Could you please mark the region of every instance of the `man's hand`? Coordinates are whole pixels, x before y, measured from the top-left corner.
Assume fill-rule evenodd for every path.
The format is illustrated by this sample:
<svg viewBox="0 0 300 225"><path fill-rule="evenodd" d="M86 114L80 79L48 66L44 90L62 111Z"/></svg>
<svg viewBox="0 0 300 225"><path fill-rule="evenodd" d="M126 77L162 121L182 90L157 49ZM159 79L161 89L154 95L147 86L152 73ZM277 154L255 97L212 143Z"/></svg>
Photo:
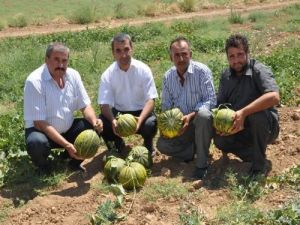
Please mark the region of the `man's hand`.
<svg viewBox="0 0 300 225"><path fill-rule="evenodd" d="M181 129L178 135L179 136L183 134L188 128L190 123L193 119L194 118L194 114L187 114L189 115L184 115L182 118L183 127Z"/></svg>
<svg viewBox="0 0 300 225"><path fill-rule="evenodd" d="M116 135L120 137L121 137L117 132L116 130L117 126L117 120L115 119L113 119L111 123L112 125L112 129L115 135Z"/></svg>
<svg viewBox="0 0 300 225"><path fill-rule="evenodd" d="M233 119L234 120L233 124L228 133L221 133L217 131L217 134L221 136L227 136L235 134L244 129L244 125L245 117L243 113L243 111L239 110L240 111L236 111Z"/></svg>
<svg viewBox="0 0 300 225"><path fill-rule="evenodd" d="M65 148L68 152L68 153L72 159L73 158L79 160L84 160L75 154L77 153L77 152L73 144L69 143L65 146Z"/></svg>
<svg viewBox="0 0 300 225"><path fill-rule="evenodd" d="M97 119L95 124L93 125L94 129L97 133L101 133L103 130L103 124L101 119Z"/></svg>

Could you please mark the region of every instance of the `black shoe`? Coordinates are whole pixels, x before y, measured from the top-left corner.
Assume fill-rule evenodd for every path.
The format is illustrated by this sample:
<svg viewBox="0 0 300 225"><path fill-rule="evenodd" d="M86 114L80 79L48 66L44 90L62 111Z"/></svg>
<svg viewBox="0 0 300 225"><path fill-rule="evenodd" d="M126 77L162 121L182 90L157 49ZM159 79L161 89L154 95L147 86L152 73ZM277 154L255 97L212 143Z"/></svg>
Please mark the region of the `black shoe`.
<svg viewBox="0 0 300 225"><path fill-rule="evenodd" d="M70 171L74 172L79 171L85 173L86 171L86 170L82 165L81 167L81 162L83 161L79 161L77 160L71 159L68 164L68 167Z"/></svg>
<svg viewBox="0 0 300 225"><path fill-rule="evenodd" d="M197 180L201 180L204 179L207 173L208 168L207 167L201 168L196 167L193 174L192 178Z"/></svg>

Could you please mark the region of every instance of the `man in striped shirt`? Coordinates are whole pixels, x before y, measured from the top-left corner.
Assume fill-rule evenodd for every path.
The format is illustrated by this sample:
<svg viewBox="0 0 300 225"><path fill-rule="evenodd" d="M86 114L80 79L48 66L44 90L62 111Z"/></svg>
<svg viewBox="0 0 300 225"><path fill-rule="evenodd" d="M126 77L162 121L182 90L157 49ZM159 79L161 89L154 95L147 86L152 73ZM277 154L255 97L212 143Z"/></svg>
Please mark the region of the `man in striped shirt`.
<svg viewBox="0 0 300 225"><path fill-rule="evenodd" d="M40 172L48 174L51 172L51 162L48 158L53 148L64 148L66 157L70 157L69 165L72 170L85 170L80 165L83 160L76 155L76 150L73 144L78 134L84 130L96 128L100 132L102 129L102 121L96 117L94 109L92 108L90 99L84 87L79 73L75 70L68 67L69 54L69 50L63 43L54 43L49 45L46 51L45 63L30 74L26 80L24 90L24 108L25 130L26 145L27 151L33 162L39 169ZM79 109L85 118L74 118L73 113Z"/></svg>
<svg viewBox="0 0 300 225"><path fill-rule="evenodd" d="M184 115L183 120L183 127L179 135L173 139L168 139L162 136L158 138L157 146L158 150L163 153L180 159L187 162L193 160L196 153L196 161L195 159L196 168L192 177L198 179L203 179L207 172L209 148L212 137L212 132L207 132L207 129L211 129L211 114L210 110L216 106L216 99L211 70L205 64L191 60L192 54L191 47L189 41L183 37L179 37L171 42L169 49L170 53L170 57L174 65L171 69L167 71L163 79L162 96L162 110L164 111L173 108L179 108Z"/></svg>

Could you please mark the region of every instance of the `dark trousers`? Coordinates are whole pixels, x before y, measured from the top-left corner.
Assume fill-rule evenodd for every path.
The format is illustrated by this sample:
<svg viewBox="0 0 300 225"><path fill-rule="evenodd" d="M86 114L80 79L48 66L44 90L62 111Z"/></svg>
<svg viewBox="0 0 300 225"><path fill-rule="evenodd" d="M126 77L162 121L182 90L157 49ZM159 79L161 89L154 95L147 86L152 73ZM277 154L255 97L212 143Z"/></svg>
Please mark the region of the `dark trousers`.
<svg viewBox="0 0 300 225"><path fill-rule="evenodd" d="M258 170L263 169L265 162L267 145L273 142L277 137L279 133L279 129L278 118L276 114L266 110L264 111L258 112L251 115L246 118L243 130L233 135L228 136L224 136L214 135L214 142L217 148L218 148L225 152L232 153L236 155L244 161L251 162L253 163L253 169Z"/></svg>
<svg viewBox="0 0 300 225"><path fill-rule="evenodd" d="M153 112L150 116L145 119L137 133L141 135L143 137L144 141L144 146L148 149L149 153L153 151L153 139L157 131L156 118L156 117ZM110 143L113 143L117 149L117 150L121 151L123 144L124 146L124 142L122 138L114 134L111 122L105 117L101 114L100 113L99 117L103 122L103 132L101 133L102 137L105 142L108 149L111 149L112 147ZM117 109L113 108L112 109L113 114L115 117L118 113L125 114L131 114L138 117L140 115L141 111L142 110L134 111L118 111Z"/></svg>
<svg viewBox="0 0 300 225"><path fill-rule="evenodd" d="M31 158L32 162L38 167L45 167L49 166L48 156L51 154L51 149L56 148L63 148L63 147L54 142L49 138L42 132L33 127L25 129L25 136L26 146L28 154ZM73 144L77 136L83 131L87 129L93 129L92 125L86 120L81 118L76 118L73 123L70 129L66 132L61 134L66 140ZM79 165L83 161L81 160L71 159ZM66 150L64 155L69 158L69 156Z"/></svg>

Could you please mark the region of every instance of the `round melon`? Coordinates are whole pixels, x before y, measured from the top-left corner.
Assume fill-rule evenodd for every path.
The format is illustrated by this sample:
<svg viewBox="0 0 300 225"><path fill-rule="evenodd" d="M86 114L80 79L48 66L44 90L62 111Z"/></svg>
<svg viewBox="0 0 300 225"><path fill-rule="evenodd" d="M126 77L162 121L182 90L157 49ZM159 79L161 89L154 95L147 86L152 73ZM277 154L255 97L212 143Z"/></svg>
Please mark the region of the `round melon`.
<svg viewBox="0 0 300 225"><path fill-rule="evenodd" d="M121 170L125 165L125 161L123 159L112 156L110 156L110 158L106 163L104 169L104 174L108 181L116 183Z"/></svg>
<svg viewBox="0 0 300 225"><path fill-rule="evenodd" d="M137 126L137 121L135 117L133 115L129 114L119 114L121 115L117 116L117 124L116 131L120 136L125 137L129 136L133 134L135 134Z"/></svg>
<svg viewBox="0 0 300 225"><path fill-rule="evenodd" d="M157 118L157 124L161 134L165 137L168 138L173 138L177 136L182 128L183 124L182 121L183 113L177 108L172 108L174 109L167 110L160 114Z"/></svg>
<svg viewBox="0 0 300 225"><path fill-rule="evenodd" d="M98 149L100 146L100 139L98 135L94 130L90 129L89 129L81 132L76 138L74 144L75 149L76 147L77 153L76 153L80 158L87 159L93 157L97 153Z"/></svg>
<svg viewBox="0 0 300 225"><path fill-rule="evenodd" d="M235 111L228 108L228 107L219 109L221 108L219 107L220 108L212 109L213 123L214 128L220 133L226 134L230 134L232 126L234 121Z"/></svg>
<svg viewBox="0 0 300 225"><path fill-rule="evenodd" d="M119 181L125 189L130 190L136 189L141 187L144 185L147 175L147 173L145 167L141 164L137 162L128 162L122 169L120 172L119 177Z"/></svg>
<svg viewBox="0 0 300 225"><path fill-rule="evenodd" d="M152 159L151 155L146 147L142 146L135 146L129 153L127 159L128 157L128 160L133 162L137 162L141 164L146 168L150 168L151 167L153 162Z"/></svg>

